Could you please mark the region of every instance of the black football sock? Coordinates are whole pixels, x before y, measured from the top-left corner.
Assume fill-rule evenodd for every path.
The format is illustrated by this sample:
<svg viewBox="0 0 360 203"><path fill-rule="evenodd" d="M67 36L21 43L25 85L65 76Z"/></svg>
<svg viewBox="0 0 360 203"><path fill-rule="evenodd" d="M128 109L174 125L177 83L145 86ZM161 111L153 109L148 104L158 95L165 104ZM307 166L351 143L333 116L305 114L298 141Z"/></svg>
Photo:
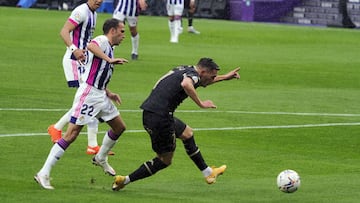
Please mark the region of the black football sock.
<svg viewBox="0 0 360 203"><path fill-rule="evenodd" d="M198 147L197 147L195 143L194 136L190 137L192 138L183 141L183 142L186 152L196 165L199 169L201 171L202 171L208 167L208 166L205 162Z"/></svg>
<svg viewBox="0 0 360 203"><path fill-rule="evenodd" d="M145 178L153 175L157 172L167 167L169 165L167 165L160 160L158 157L155 158L146 162L142 164L139 168L129 175L130 181L133 182L140 179L144 179Z"/></svg>
<svg viewBox="0 0 360 203"><path fill-rule="evenodd" d="M188 11L188 27L191 27L193 23L193 13L189 13Z"/></svg>

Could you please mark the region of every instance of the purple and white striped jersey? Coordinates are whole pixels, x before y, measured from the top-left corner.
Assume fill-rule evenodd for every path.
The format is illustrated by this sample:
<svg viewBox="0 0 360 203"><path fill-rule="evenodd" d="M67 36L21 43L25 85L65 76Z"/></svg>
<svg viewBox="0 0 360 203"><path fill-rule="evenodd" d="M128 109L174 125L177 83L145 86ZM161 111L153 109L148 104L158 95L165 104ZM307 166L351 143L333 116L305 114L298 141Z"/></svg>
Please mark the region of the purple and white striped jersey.
<svg viewBox="0 0 360 203"><path fill-rule="evenodd" d="M96 24L96 20L97 14L95 11L90 10L89 5L88 7L87 3L83 3L74 9L68 19L68 21L72 23L76 28L70 33L71 39L74 45L75 45L80 49L85 49L87 45L87 43L89 43L93 36Z"/></svg>
<svg viewBox="0 0 360 203"><path fill-rule="evenodd" d="M122 14L126 16L130 16L133 17L138 16L139 10L139 5L138 0L119 0L119 1L115 9L115 11L114 13L120 12Z"/></svg>
<svg viewBox="0 0 360 203"><path fill-rule="evenodd" d="M113 72L113 64L111 64L104 60L94 55L92 52L88 51L88 61L85 68L86 83L100 90L104 90L109 82ZM105 35L101 35L96 37L89 43L93 43L97 44L105 54L111 58L113 58L113 49L109 42L107 37Z"/></svg>

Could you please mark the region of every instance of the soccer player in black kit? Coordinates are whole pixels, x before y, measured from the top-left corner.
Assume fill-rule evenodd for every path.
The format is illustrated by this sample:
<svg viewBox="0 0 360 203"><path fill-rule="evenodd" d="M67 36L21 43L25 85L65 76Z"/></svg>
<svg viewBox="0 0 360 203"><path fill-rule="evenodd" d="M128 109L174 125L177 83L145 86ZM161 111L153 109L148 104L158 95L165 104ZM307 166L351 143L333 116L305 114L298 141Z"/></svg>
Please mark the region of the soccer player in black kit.
<svg viewBox="0 0 360 203"><path fill-rule="evenodd" d="M143 109L143 126L150 136L152 144L152 149L157 153L156 157L151 160L145 162L136 170L127 176L116 176L113 184L112 189L116 191L122 189L129 183L151 176L170 165L173 157L176 145L176 138L182 139L186 152L198 168L203 174L207 183L211 184L216 182L216 178L226 170L226 164L219 167L209 167L205 162L195 142L192 129L178 118L174 117L174 112L183 100L189 97L201 108L216 108L215 104L210 100L201 101L195 89L200 86L205 87L209 85L220 81L241 78L238 72L240 68L237 68L224 75L217 75L220 67L210 58L201 58L196 66L180 66L175 68L160 78L153 89L151 93L139 108Z"/></svg>

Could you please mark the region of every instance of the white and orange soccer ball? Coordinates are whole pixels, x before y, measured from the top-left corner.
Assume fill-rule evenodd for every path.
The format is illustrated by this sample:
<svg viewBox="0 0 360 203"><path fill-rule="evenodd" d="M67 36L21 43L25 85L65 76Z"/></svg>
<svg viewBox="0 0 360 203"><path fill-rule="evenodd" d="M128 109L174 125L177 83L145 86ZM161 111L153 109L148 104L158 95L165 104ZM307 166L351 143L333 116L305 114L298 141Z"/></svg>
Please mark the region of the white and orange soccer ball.
<svg viewBox="0 0 360 203"><path fill-rule="evenodd" d="M297 191L300 186L300 177L297 172L293 170L288 169L283 171L277 176L277 185L280 191L287 193L292 193L296 191Z"/></svg>

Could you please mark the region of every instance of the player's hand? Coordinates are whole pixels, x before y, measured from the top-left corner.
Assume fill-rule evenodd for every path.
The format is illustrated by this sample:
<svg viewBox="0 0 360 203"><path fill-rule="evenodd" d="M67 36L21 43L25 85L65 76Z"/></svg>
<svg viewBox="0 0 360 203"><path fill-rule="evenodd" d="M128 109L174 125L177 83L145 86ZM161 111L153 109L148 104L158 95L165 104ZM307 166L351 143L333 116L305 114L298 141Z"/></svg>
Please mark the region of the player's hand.
<svg viewBox="0 0 360 203"><path fill-rule="evenodd" d="M77 50L73 51L73 53L75 57L80 63L84 63L86 59L86 51L82 49L75 49Z"/></svg>
<svg viewBox="0 0 360 203"><path fill-rule="evenodd" d="M146 10L148 5L147 4L145 0L140 0L139 3L139 4L141 11L145 11Z"/></svg>
<svg viewBox="0 0 360 203"><path fill-rule="evenodd" d="M114 58L110 60L110 64L123 64L128 62L128 60L121 58Z"/></svg>
<svg viewBox="0 0 360 203"><path fill-rule="evenodd" d="M118 94L110 92L108 92L107 96L113 101L117 104L120 105L122 103L121 100L120 96Z"/></svg>
<svg viewBox="0 0 360 203"><path fill-rule="evenodd" d="M215 104L210 100L205 100L207 101L202 101L201 104L201 108L217 108Z"/></svg>
<svg viewBox="0 0 360 203"><path fill-rule="evenodd" d="M238 79L240 78L240 74L238 72L240 69L240 67L239 67L235 68L235 69L231 71L226 74L226 80L234 79L234 78Z"/></svg>

